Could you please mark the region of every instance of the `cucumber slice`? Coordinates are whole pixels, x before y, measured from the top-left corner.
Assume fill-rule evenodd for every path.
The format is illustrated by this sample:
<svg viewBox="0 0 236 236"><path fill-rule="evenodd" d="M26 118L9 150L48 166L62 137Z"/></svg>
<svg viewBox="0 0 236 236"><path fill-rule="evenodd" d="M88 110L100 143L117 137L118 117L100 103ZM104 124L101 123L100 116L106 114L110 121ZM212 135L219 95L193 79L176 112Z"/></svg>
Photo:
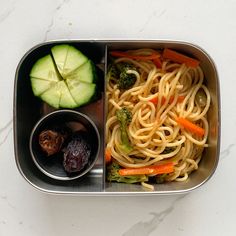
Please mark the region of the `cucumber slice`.
<svg viewBox="0 0 236 236"><path fill-rule="evenodd" d="M60 108L58 107L67 108L74 108L79 106L77 104L74 100L65 82L63 81L57 82L54 86L47 90L40 96L42 100L46 102L51 106L55 108Z"/></svg>
<svg viewBox="0 0 236 236"><path fill-rule="evenodd" d="M59 108L60 100L61 96L60 85L59 87L60 83L59 81L58 83L54 84L56 85L47 90L42 94L41 94L40 98L51 106L55 108Z"/></svg>
<svg viewBox="0 0 236 236"><path fill-rule="evenodd" d="M52 57L49 55L46 56L40 59L36 62L32 68L30 73L30 77L32 77L46 80L53 81L59 81L59 79L56 72L53 61Z"/></svg>
<svg viewBox="0 0 236 236"><path fill-rule="evenodd" d="M35 96L39 96L44 92L51 87L52 87L57 83L56 81L52 81L31 77L31 84L33 92Z"/></svg>
<svg viewBox="0 0 236 236"><path fill-rule="evenodd" d="M61 75L63 74L63 71L67 55L69 47L69 45L65 44L61 44L63 45L58 45L54 46L51 50L54 60L57 66L58 70Z"/></svg>
<svg viewBox="0 0 236 236"><path fill-rule="evenodd" d="M65 82L63 81L62 80L63 84L62 86L61 84L61 97L59 106L62 108L74 108L78 107L78 105L73 98Z"/></svg>
<svg viewBox="0 0 236 236"><path fill-rule="evenodd" d="M88 61L88 58L84 55L78 50L74 47L73 46L69 46L68 52L67 55L64 66L62 75L66 76L68 74L83 64L87 61Z"/></svg>
<svg viewBox="0 0 236 236"><path fill-rule="evenodd" d="M67 80L67 84L69 89L72 96L76 102L78 106L84 105L85 104L89 102L95 93L96 89L96 85L92 83L90 83L82 82L76 79L72 79L74 80Z"/></svg>
<svg viewBox="0 0 236 236"><path fill-rule="evenodd" d="M87 62L80 66L69 74L66 77L67 80L74 79L76 79L82 82L93 83L95 79L96 75L95 73L95 69L93 64L91 60L88 60Z"/></svg>
<svg viewBox="0 0 236 236"><path fill-rule="evenodd" d="M32 90L34 94L50 105L55 108L75 108L91 101L96 91L96 86L94 83L96 79L96 73L94 65L87 57L74 47L66 44L56 45L51 49L52 55L48 55L38 60L34 65L30 73Z"/></svg>

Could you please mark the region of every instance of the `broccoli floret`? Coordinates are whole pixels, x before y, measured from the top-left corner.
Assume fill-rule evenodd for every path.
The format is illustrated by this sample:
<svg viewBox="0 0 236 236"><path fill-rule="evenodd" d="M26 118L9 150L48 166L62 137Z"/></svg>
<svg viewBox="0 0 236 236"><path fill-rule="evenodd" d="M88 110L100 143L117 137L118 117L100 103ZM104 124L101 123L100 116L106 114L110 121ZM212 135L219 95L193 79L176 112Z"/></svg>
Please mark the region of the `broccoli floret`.
<svg viewBox="0 0 236 236"><path fill-rule="evenodd" d="M125 107L124 107L116 112L116 116L118 120L120 123L121 138L122 144L120 146L121 149L127 154L133 150L133 147L131 146L129 138L127 132L127 127L131 121L132 119L132 113Z"/></svg>
<svg viewBox="0 0 236 236"><path fill-rule="evenodd" d="M119 74L120 74L115 64L111 64L108 69L108 73L107 76L108 74L107 78L109 79L113 79L113 80L117 81L117 78L119 78Z"/></svg>
<svg viewBox="0 0 236 236"><path fill-rule="evenodd" d="M120 77L120 79L118 81L118 85L119 89L128 89L130 88L135 84L136 80L136 76L133 74L129 74L125 71L123 72L121 72Z"/></svg>
<svg viewBox="0 0 236 236"><path fill-rule="evenodd" d="M128 89L132 87L135 84L136 80L136 76L133 74L129 74L128 71L131 70L135 70L136 72L136 68L131 64L127 63L122 62L124 63L117 63L117 65L116 65L120 73L119 80L117 81L118 83L118 87L121 89Z"/></svg>
<svg viewBox="0 0 236 236"><path fill-rule="evenodd" d="M107 180L111 182L113 181L125 183L131 183L129 184L140 182L144 182L148 181L148 177L145 175L126 176L123 176L119 175L119 171L120 167L118 163L113 161L107 168Z"/></svg>
<svg viewBox="0 0 236 236"><path fill-rule="evenodd" d="M124 89L125 90L130 88L135 84L136 80L136 76L133 74L129 74L128 72L129 70L133 70L137 71L137 70L132 64L123 62L119 62L121 63L112 64L109 69L108 72L108 78L112 78L118 85L119 90L120 89Z"/></svg>
<svg viewBox="0 0 236 236"><path fill-rule="evenodd" d="M122 109L116 111L116 114L117 118L122 124L123 125L126 127L128 125L129 125L132 119L132 114L127 107L123 107Z"/></svg>

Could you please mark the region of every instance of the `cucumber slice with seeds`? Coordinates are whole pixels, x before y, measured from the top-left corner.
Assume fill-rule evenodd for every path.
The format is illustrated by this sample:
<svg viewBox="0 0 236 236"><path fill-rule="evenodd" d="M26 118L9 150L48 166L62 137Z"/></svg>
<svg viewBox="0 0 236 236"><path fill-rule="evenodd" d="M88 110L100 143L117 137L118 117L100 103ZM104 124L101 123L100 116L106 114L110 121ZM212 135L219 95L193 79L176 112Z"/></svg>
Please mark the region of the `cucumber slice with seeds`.
<svg viewBox="0 0 236 236"><path fill-rule="evenodd" d="M92 83L89 83L81 82L77 80L67 80L67 84L73 98L79 106L87 103L91 100L95 93L96 89L96 85Z"/></svg>
<svg viewBox="0 0 236 236"><path fill-rule="evenodd" d="M65 44L55 46L51 49L52 55L48 55L38 60L34 65L30 73L32 90L35 96L39 96L44 101L55 108L75 108L91 101L96 91L96 84L93 83L96 78L95 68L93 63L75 47Z"/></svg>
<svg viewBox="0 0 236 236"><path fill-rule="evenodd" d="M82 82L93 83L94 81L96 76L94 66L90 59L88 61L76 69L66 76L67 81L68 80L72 79L76 79Z"/></svg>
<svg viewBox="0 0 236 236"><path fill-rule="evenodd" d="M69 90L65 82L63 81L62 80L63 84L62 86L61 84L61 95L60 102L59 106L62 108L74 108L78 107L78 105L73 98L70 91Z"/></svg>
<svg viewBox="0 0 236 236"><path fill-rule="evenodd" d="M58 45L53 47L51 50L53 57L57 67L60 74L63 75L63 71L67 55L69 47L69 45L61 44L63 45Z"/></svg>
<svg viewBox="0 0 236 236"><path fill-rule="evenodd" d="M52 81L40 79L32 77L31 78L31 84L33 92L36 96L39 96L40 95L51 87L55 85L57 83L56 81Z"/></svg>
<svg viewBox="0 0 236 236"><path fill-rule="evenodd" d="M47 80L52 81L59 81L59 79L56 72L52 57L50 56L52 55L48 55L40 59L36 62L32 68L30 73L30 77L32 77Z"/></svg>
<svg viewBox="0 0 236 236"><path fill-rule="evenodd" d="M59 82L55 84L56 85L47 90L42 94L41 94L40 98L51 106L55 108L59 108L60 101L61 95L60 86L60 82Z"/></svg>
<svg viewBox="0 0 236 236"><path fill-rule="evenodd" d="M68 52L67 55L64 66L63 71L63 75L67 76L66 75L74 70L83 64L87 61L88 61L88 58L84 55L78 50L74 47L73 46L69 46Z"/></svg>
<svg viewBox="0 0 236 236"><path fill-rule="evenodd" d="M89 59L78 50L75 47L62 44L64 45L60 45L54 46L51 50L52 54L57 67L63 78L65 76L83 64Z"/></svg>
<svg viewBox="0 0 236 236"><path fill-rule="evenodd" d="M65 82L63 81L61 81L57 83L52 87L42 94L40 95L41 99L45 101L50 105L55 108L60 108L58 107L65 108L74 108L78 106L71 95L71 94Z"/></svg>

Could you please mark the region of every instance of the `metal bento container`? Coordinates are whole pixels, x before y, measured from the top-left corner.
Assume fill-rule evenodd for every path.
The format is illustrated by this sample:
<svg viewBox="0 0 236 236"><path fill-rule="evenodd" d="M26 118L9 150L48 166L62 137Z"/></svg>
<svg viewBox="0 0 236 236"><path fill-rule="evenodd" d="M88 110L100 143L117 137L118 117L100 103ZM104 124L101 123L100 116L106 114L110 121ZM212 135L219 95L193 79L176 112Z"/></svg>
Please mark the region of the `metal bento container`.
<svg viewBox="0 0 236 236"><path fill-rule="evenodd" d="M216 170L219 158L220 148L220 89L219 80L215 64L211 58L204 50L197 46L186 42L166 40L56 40L39 44L29 50L21 59L16 70L14 92L14 137L15 159L19 171L26 181L39 190L48 193L56 194L75 195L79 196L86 195L141 195L164 194L185 193L195 189L205 183L213 174ZM104 159L105 119L105 88L106 90L105 78L108 62L108 54L110 50L119 50L138 49L140 48L151 48L155 49L170 48L191 55L201 61L201 66L205 75L205 82L210 92L212 98L211 103L210 110L208 111L209 131L208 143L209 147L205 149L198 170L192 173L187 181L183 182L171 182L154 185L154 192L144 188L140 184L107 183L105 177L106 173ZM49 53L52 46L65 43L73 45L86 55L95 63L100 81L102 81L100 88L101 93L100 97L97 101L85 106L77 108L76 110L88 116L95 124L99 130L101 144L98 158L92 169L85 175L78 179L67 181L56 180L51 178L39 171L31 157L29 147L29 140L32 129L39 119L55 110L34 96L31 87L29 77L29 73L32 66L39 58Z"/></svg>

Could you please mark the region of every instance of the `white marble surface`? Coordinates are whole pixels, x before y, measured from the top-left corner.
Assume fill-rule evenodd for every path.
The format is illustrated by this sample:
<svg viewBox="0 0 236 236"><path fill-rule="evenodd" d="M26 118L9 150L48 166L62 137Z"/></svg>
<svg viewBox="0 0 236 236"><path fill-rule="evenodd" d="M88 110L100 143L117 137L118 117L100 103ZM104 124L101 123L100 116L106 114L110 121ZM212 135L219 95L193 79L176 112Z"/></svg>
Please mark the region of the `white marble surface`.
<svg viewBox="0 0 236 236"><path fill-rule="evenodd" d="M211 0L185 1L157 0L124 0L118 1L92 0L88 1L74 0L42 0L38 1L26 0L0 0L0 110L0 236L16 235L21 236L35 236L48 235L52 236L77 235L123 235L127 236L168 235L236 235L235 221L236 217L236 179L235 175L236 157L236 108L235 83L236 45L236 0ZM13 149L13 127L12 122L14 73L18 62L24 53L30 48L36 44L49 39L60 39L62 38L101 39L178 39L198 44L206 50L213 57L218 68L221 86L222 118L222 137L220 161L216 172L212 179L200 188L187 195L140 197L82 197L54 196L41 193L31 187L20 175L15 164Z"/></svg>

